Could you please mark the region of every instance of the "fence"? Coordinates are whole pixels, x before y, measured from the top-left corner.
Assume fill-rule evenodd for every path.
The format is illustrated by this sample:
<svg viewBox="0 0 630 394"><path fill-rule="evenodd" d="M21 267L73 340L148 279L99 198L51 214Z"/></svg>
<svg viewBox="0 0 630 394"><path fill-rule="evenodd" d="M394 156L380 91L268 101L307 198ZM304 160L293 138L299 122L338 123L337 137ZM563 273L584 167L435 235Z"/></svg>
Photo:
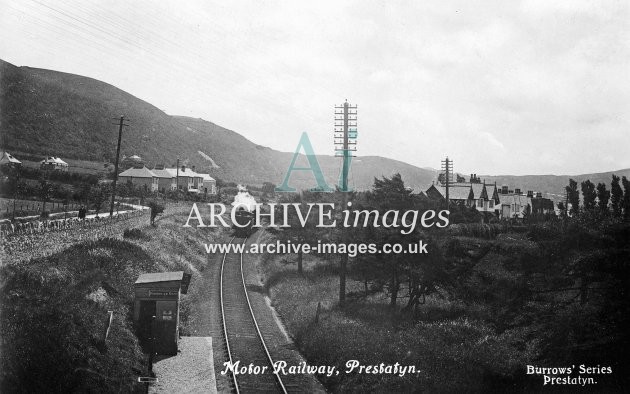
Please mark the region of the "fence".
<svg viewBox="0 0 630 394"><path fill-rule="evenodd" d="M141 227L149 224L148 215L150 210L125 211L112 217L100 218L87 218L83 220L75 218L7 224L0 225L0 258L1 263L22 261L50 255L62 250L77 242L99 239L109 237L121 237L126 228Z"/></svg>
<svg viewBox="0 0 630 394"><path fill-rule="evenodd" d="M26 200L17 200L14 205L13 200L4 199L0 199L0 216L7 218L39 214L41 214L43 207L43 203L40 201ZM72 202L68 204L64 204L63 202L53 201L48 201L45 209L51 213L55 213L67 211L73 211L77 210L82 205L80 204Z"/></svg>

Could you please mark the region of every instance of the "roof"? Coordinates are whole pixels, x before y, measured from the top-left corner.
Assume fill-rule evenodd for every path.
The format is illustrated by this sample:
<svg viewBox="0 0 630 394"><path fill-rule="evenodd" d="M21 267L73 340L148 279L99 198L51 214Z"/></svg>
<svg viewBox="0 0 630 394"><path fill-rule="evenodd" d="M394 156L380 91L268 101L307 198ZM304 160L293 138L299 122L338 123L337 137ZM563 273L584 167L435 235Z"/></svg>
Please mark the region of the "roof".
<svg viewBox="0 0 630 394"><path fill-rule="evenodd" d="M468 200L470 193L470 185L463 186L457 185L455 186L449 186L449 200ZM441 194L443 198L445 198L446 192L446 187L439 185L433 185L437 191Z"/></svg>
<svg viewBox="0 0 630 394"><path fill-rule="evenodd" d="M202 174L199 174L195 172L191 169L186 167L183 171L180 167L179 171L179 175L177 168L166 168L164 169L172 174L172 176L187 177L202 177Z"/></svg>
<svg viewBox="0 0 630 394"><path fill-rule="evenodd" d="M483 196L484 184L480 183L472 183L471 185L473 192L473 198L477 200L477 199L484 198ZM487 198L487 195L484 197Z"/></svg>
<svg viewBox="0 0 630 394"><path fill-rule="evenodd" d="M43 164L51 164L68 165L66 162L59 158L57 157L51 156L39 162Z"/></svg>
<svg viewBox="0 0 630 394"><path fill-rule="evenodd" d="M0 157L0 164L6 164L10 163L17 164L21 164L21 162L15 158L9 153L5 151L2 151L2 153Z"/></svg>
<svg viewBox="0 0 630 394"><path fill-rule="evenodd" d="M530 201L531 203L531 198L527 197L526 195L520 194L498 194L501 205L510 205L513 203L515 203L519 205L524 207L529 203L531 207Z"/></svg>
<svg viewBox="0 0 630 394"><path fill-rule="evenodd" d="M169 272L149 273L141 274L138 278L135 283L136 285L143 284L161 282L180 281L181 285L182 293L186 295L191 278L191 274L184 273L183 271L176 271L174 272Z"/></svg>
<svg viewBox="0 0 630 394"><path fill-rule="evenodd" d="M531 198L532 205L532 209L535 210L539 210L543 209L552 210L554 209L554 204L552 200L545 198L533 198L532 200Z"/></svg>
<svg viewBox="0 0 630 394"><path fill-rule="evenodd" d="M165 169L154 169L150 171L155 174L156 177L163 178L174 178L175 176Z"/></svg>
<svg viewBox="0 0 630 394"><path fill-rule="evenodd" d="M131 168L119 174L119 177L127 177L146 178L150 178L157 177L156 174L147 168L143 166L142 168Z"/></svg>
<svg viewBox="0 0 630 394"><path fill-rule="evenodd" d="M216 180L209 175L210 174L197 174L200 175L203 179L205 181L214 181Z"/></svg>
<svg viewBox="0 0 630 394"><path fill-rule="evenodd" d="M490 199L492 199L495 195L498 196L498 189L496 186L496 184L486 184L486 188L489 200Z"/></svg>
<svg viewBox="0 0 630 394"><path fill-rule="evenodd" d="M136 281L135 284L149 283L171 281L180 281L183 279L184 271L176 271L174 272L167 272L149 273L141 274Z"/></svg>

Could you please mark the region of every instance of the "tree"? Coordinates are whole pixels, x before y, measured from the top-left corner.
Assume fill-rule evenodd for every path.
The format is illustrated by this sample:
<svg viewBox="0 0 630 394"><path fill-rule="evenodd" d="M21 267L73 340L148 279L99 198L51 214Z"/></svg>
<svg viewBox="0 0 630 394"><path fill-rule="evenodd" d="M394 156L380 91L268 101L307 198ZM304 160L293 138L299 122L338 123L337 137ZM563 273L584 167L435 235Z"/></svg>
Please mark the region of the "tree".
<svg viewBox="0 0 630 394"><path fill-rule="evenodd" d="M606 185L603 183L598 183L597 188L598 208L599 206L600 211L606 213L608 212L608 205L610 198L611 192L606 189Z"/></svg>
<svg viewBox="0 0 630 394"><path fill-rule="evenodd" d="M44 217L48 214L46 210L46 204L48 200L52 197L53 184L49 182L45 176L42 176L39 181L39 193L41 198L43 202L41 216Z"/></svg>
<svg viewBox="0 0 630 394"><path fill-rule="evenodd" d="M109 194L109 188L103 185L94 185L90 190L90 199L94 206L97 213L99 212L103 204L107 198Z"/></svg>
<svg viewBox="0 0 630 394"><path fill-rule="evenodd" d="M566 192L568 201L571 205L570 214L579 214L579 193L577 189L577 182L571 178L569 181L569 185L565 187Z"/></svg>
<svg viewBox="0 0 630 394"><path fill-rule="evenodd" d="M316 225L314 220L308 220L306 216L309 209L307 205L307 201L314 199L316 193L312 193L304 192L303 195L297 194L289 194L280 202L291 204L298 204L300 211L306 220L303 227L297 212L293 206L287 207L288 211L287 219L290 227L283 227L269 228L270 232L276 235L279 240L285 243L289 241L294 244L300 245L305 244L312 244L316 242L318 238ZM300 246L297 251L297 270L299 274L303 274L303 250ZM275 223L284 223L283 211L279 209L276 212ZM317 216L317 209L314 205L310 214L312 218Z"/></svg>
<svg viewBox="0 0 630 394"><path fill-rule="evenodd" d="M368 199L381 215L390 210L404 211L413 208L414 202L411 191L406 189L404 183L400 174L395 174L390 178L383 177L381 181L375 177L372 193L368 195ZM402 254L388 254L380 257L388 260L390 272L390 307L396 307L398 295L403 278L403 265L406 255ZM381 227L377 237L383 242L391 244L399 243L403 244L409 242L414 236L410 234L406 236L402 235L397 227L385 228Z"/></svg>
<svg viewBox="0 0 630 394"><path fill-rule="evenodd" d="M596 200L597 194L595 189L595 185L589 180L581 182L581 190L582 192L584 209L587 211L593 211L596 205Z"/></svg>
<svg viewBox="0 0 630 394"><path fill-rule="evenodd" d="M160 214L164 212L164 206L159 204L158 203L154 201L150 201L148 205L150 209L150 221L151 225L155 225L155 218Z"/></svg>
<svg viewBox="0 0 630 394"><path fill-rule="evenodd" d="M622 201L622 206L624 214L624 219L626 220L630 220L630 181L624 176L622 177L622 182L624 189L624 195Z"/></svg>
<svg viewBox="0 0 630 394"><path fill-rule="evenodd" d="M611 190L611 204L613 215L616 217L620 217L622 208L623 191L620 185L620 178L614 174L612 175Z"/></svg>

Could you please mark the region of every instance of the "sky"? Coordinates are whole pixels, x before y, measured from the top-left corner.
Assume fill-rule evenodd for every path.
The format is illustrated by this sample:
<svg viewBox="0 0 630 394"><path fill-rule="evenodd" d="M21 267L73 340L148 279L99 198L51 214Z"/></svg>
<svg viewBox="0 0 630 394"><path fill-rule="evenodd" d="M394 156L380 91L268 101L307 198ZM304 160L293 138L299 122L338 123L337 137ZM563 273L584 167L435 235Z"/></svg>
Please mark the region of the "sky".
<svg viewBox="0 0 630 394"><path fill-rule="evenodd" d="M454 171L466 174L577 174L609 171L630 167L630 78L630 1L560 1L538 0L510 1L284 1L44 0L0 0L0 58L18 66L45 68L87 76L110 83L172 114L203 118L239 133L258 144L284 151L295 151L301 132L307 132L317 154L333 154L334 106L346 101L358 107L358 155L380 155L423 167L439 168L446 155L454 162Z"/></svg>

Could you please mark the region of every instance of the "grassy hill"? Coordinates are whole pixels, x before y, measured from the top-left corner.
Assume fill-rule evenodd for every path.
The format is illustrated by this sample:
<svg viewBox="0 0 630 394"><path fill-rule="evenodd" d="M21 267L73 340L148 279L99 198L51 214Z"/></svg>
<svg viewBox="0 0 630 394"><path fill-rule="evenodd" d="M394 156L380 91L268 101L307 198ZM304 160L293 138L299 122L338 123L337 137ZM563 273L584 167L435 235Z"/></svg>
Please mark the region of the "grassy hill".
<svg viewBox="0 0 630 394"><path fill-rule="evenodd" d="M488 183L493 183L496 181L498 188L502 185L509 185L510 189L517 187L521 189L524 193L528 190L537 191L541 191L546 197L551 198L557 201L563 201L565 197L565 188L569 183L569 179L575 179L578 183L578 190L580 190L580 184L582 181L589 180L595 184L604 182L609 190L613 174L630 178L630 169L622 169L616 171L597 173L573 175L536 175L514 176L509 175L491 176L480 176Z"/></svg>
<svg viewBox="0 0 630 394"><path fill-rule="evenodd" d="M202 119L168 115L154 106L104 82L81 76L49 70L15 66L0 60L0 131L4 147L19 158L33 160L46 155L60 156L65 159L80 161L80 167L90 168L84 163L93 162L95 168L104 168L103 163L112 162L115 156L117 136L116 118L123 114L129 119L130 127L125 127L121 155L140 155L149 166L156 164L174 165L178 157L186 164L225 180L251 184L261 184L266 181L281 184L293 153L281 152L254 143L237 133ZM349 179L350 186L360 190L371 187L374 178L400 173L407 184L417 190L425 190L436 177L437 171L429 167L421 168L395 160L376 156L362 156L353 161ZM542 192L557 199L564 195L564 188L570 176L534 175L530 176L482 176L486 181ZM341 158L319 155L318 160L329 184L334 185L339 177ZM294 172L290 185L300 188L313 187L314 182L310 173ZM589 179L594 182L610 182L610 173L571 176L578 181ZM630 176L630 169L615 171L616 174Z"/></svg>
<svg viewBox="0 0 630 394"><path fill-rule="evenodd" d="M173 165L178 158L187 164L229 181L260 184L265 181L280 183L291 160L291 155L255 144L233 131L203 120L169 115L150 104L104 82L81 76L48 70L15 66L0 60L0 129L6 149L17 155L55 155L66 159L85 160L97 162L111 162L115 156L117 135L116 118L123 114L129 119L130 127L125 127L121 155L139 155L149 164ZM353 164L350 183L356 188L370 187L374 177L400 172L408 185L417 187L430 184L434 173L401 162L380 157L362 157ZM339 173L340 159L329 156L320 156L319 161L329 182L335 183ZM298 187L313 187L311 174L296 174L291 184Z"/></svg>

